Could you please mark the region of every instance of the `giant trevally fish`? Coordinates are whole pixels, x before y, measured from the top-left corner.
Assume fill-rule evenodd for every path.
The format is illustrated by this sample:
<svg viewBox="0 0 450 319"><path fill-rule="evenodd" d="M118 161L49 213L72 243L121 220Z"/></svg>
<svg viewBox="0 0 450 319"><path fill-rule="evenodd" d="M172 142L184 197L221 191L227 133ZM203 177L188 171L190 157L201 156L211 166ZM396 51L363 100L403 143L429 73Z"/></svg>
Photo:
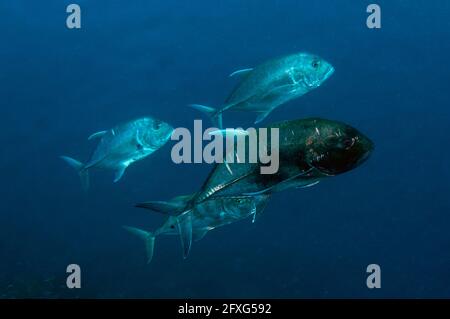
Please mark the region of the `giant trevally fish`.
<svg viewBox="0 0 450 319"><path fill-rule="evenodd" d="M227 205L237 205L236 209L240 209L250 215L252 205L251 198L257 201L267 200L265 196L269 196L277 192L291 188L301 188L315 185L324 179L347 172L357 167L367 160L373 149L372 141L356 129L344 123L340 122L317 118L281 122L271 125L267 128L278 128L279 132L278 150L279 162L279 170L273 174L260 174L261 162L251 163L247 162L243 159L239 162L229 162L216 164L200 191L189 197L178 198L168 202L162 202L158 201L139 204L138 207L144 207L171 215L171 222L175 225L172 229L180 235L185 258L188 255L193 237L193 222L196 218L195 212L198 206L206 205L209 209L205 213L211 215L211 220L215 220L222 210L214 208L216 199L220 200L243 197L247 199L246 205L241 206L237 203L230 200ZM151 242L149 238L154 235L149 235L146 242Z"/></svg>
<svg viewBox="0 0 450 319"><path fill-rule="evenodd" d="M115 170L115 175L114 182L119 181L123 175L127 167L131 164L148 156L163 146L169 139L173 131L172 126L160 120L149 117L144 117L117 126L111 129L94 133L87 140L100 139L100 140L90 159L84 164L70 157L64 156L60 157L76 169L80 176L83 189L87 190L89 186L89 176L88 171L92 168L97 168Z"/></svg>
<svg viewBox="0 0 450 319"><path fill-rule="evenodd" d="M215 196L244 195L254 195L271 193L294 187L305 187L316 185L321 179L341 174L356 168L368 158L373 149L373 142L367 137L356 129L342 122L318 118L307 118L309 119L292 120L276 123L267 127L269 129L278 128L279 132L278 150L279 170L273 174L261 174L260 169L263 164L259 162L255 163L242 162L226 162L217 164L203 186L201 191L197 193L195 200L197 202ZM267 148L271 148L269 139Z"/></svg>
<svg viewBox="0 0 450 319"><path fill-rule="evenodd" d="M179 196L168 202L159 202L155 201L137 204L136 206L149 209L158 212L169 215L163 225L154 232L147 231L134 227L124 226L124 228L144 240L147 254L147 262L150 263L153 256L155 241L155 237L161 235L179 235L181 231L183 237L187 237L191 238L195 241L202 239L208 232L216 228L226 225L251 217L254 223L257 216L262 212L271 195L245 196L235 196L217 197L205 200L195 205L189 210L189 214L181 214L186 208L189 202L195 195L188 195L186 196ZM184 256L186 257L190 247L190 241L182 241Z"/></svg>
<svg viewBox="0 0 450 319"><path fill-rule="evenodd" d="M266 62L254 68L245 69L234 72L229 76L239 76L241 79L229 96L222 107L218 109L211 107L198 104L192 104L191 106L209 115L215 125L222 129L222 113L227 110L244 111L256 112L258 115L255 124L260 122L266 118L272 110L284 103L299 97L318 87L333 74L334 68L330 63L315 55L307 53L297 53L291 55L280 57Z"/></svg>

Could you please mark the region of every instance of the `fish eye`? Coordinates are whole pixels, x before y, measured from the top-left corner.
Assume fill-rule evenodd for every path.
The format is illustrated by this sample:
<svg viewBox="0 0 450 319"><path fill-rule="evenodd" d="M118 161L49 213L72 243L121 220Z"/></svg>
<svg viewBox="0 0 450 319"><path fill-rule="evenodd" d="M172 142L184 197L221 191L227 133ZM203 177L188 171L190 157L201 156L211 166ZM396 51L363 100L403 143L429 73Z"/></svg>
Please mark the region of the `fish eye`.
<svg viewBox="0 0 450 319"><path fill-rule="evenodd" d="M153 124L153 128L156 130L160 129L161 125L161 122L159 121L154 121Z"/></svg>
<svg viewBox="0 0 450 319"><path fill-rule="evenodd" d="M348 148L352 147L355 141L355 140L351 138L348 138L343 141L344 148L348 149Z"/></svg>
<svg viewBox="0 0 450 319"><path fill-rule="evenodd" d="M316 60L314 60L311 65L312 65L313 68L316 69L320 66L320 61Z"/></svg>
<svg viewBox="0 0 450 319"><path fill-rule="evenodd" d="M143 148L144 147L140 144L137 144L136 146L137 150L142 150Z"/></svg>

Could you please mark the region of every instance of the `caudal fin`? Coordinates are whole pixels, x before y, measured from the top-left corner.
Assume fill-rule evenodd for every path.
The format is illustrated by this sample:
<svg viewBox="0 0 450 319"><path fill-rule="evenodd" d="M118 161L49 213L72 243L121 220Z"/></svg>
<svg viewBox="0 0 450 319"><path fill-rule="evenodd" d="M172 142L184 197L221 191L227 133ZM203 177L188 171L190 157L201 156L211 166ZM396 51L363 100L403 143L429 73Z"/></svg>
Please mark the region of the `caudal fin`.
<svg viewBox="0 0 450 319"><path fill-rule="evenodd" d="M149 232L133 227L127 226L123 226L124 229L135 235L145 241L145 245L147 257L147 263L149 264L152 260L154 251L155 237L153 233Z"/></svg>
<svg viewBox="0 0 450 319"><path fill-rule="evenodd" d="M60 156L61 160L62 159L77 171L80 177L82 188L85 192L89 189L89 177L88 170L84 168L84 164L70 157L64 156Z"/></svg>
<svg viewBox="0 0 450 319"><path fill-rule="evenodd" d="M222 129L222 112L212 107L198 104L190 104L189 106L208 115L210 118L214 126L216 126L220 129Z"/></svg>

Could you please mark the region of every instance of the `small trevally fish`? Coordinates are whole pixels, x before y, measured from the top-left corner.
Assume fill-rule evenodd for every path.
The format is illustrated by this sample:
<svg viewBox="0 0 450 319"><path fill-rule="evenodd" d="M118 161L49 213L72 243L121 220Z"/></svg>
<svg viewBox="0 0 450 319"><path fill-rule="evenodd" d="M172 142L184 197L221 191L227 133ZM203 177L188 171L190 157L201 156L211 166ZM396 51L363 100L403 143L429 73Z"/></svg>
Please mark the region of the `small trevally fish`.
<svg viewBox="0 0 450 319"><path fill-rule="evenodd" d="M272 110L284 103L299 97L318 87L334 73L334 68L330 63L315 55L307 53L297 53L268 61L254 68L245 69L234 72L229 76L240 76L241 80L229 96L222 107L218 109L211 107L198 104L191 104L192 107L208 114L215 125L222 129L222 113L227 110L257 112L258 114L255 124L260 122L266 118Z"/></svg>
<svg viewBox="0 0 450 319"><path fill-rule="evenodd" d="M169 216L162 226L154 232L149 232L134 227L124 226L125 229L136 235L144 240L147 254L147 261L149 264L153 256L155 237L161 235L180 235L184 256L185 259L189 252L192 239L196 241L200 240L211 230L223 226L251 217L253 222L256 218L264 209L271 195L247 196L234 196L218 197L204 201L193 206L189 206L189 202L195 195L188 195L186 196L179 196L168 202L154 201L142 203L135 206L139 207L149 209Z"/></svg>
<svg viewBox="0 0 450 319"><path fill-rule="evenodd" d="M173 131L172 126L160 120L149 117L144 117L117 126L109 130L97 132L89 136L88 140L97 139L101 139L88 162L84 164L70 157L64 156L60 157L77 170L80 176L83 188L87 190L89 186L89 178L88 171L92 168L96 168L114 170L115 174L114 182L118 182L129 165L148 156L163 146L169 139Z"/></svg>

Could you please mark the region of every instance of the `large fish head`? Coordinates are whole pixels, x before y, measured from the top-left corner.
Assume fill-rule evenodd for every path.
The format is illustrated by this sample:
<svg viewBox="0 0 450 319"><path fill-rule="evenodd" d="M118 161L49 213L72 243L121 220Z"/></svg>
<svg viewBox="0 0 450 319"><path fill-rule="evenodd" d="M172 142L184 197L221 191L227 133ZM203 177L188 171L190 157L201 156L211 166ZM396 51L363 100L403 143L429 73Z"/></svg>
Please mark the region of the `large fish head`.
<svg viewBox="0 0 450 319"><path fill-rule="evenodd" d="M292 73L292 78L294 82L310 90L318 87L331 76L334 72L334 67L328 62L321 58L316 55L305 53L301 53L294 56L291 60L293 65L290 69Z"/></svg>
<svg viewBox="0 0 450 319"><path fill-rule="evenodd" d="M322 120L316 119L311 129L310 134L306 141L307 148L307 160L310 165L326 175L337 175L351 170L357 167L367 160L371 153L374 147L373 143L370 139L354 128L346 124L334 121Z"/></svg>
<svg viewBox="0 0 450 319"><path fill-rule="evenodd" d="M138 138L140 143L144 149L157 149L163 146L167 142L171 135L174 129L171 125L161 120L149 117L147 117L140 120L138 127Z"/></svg>

